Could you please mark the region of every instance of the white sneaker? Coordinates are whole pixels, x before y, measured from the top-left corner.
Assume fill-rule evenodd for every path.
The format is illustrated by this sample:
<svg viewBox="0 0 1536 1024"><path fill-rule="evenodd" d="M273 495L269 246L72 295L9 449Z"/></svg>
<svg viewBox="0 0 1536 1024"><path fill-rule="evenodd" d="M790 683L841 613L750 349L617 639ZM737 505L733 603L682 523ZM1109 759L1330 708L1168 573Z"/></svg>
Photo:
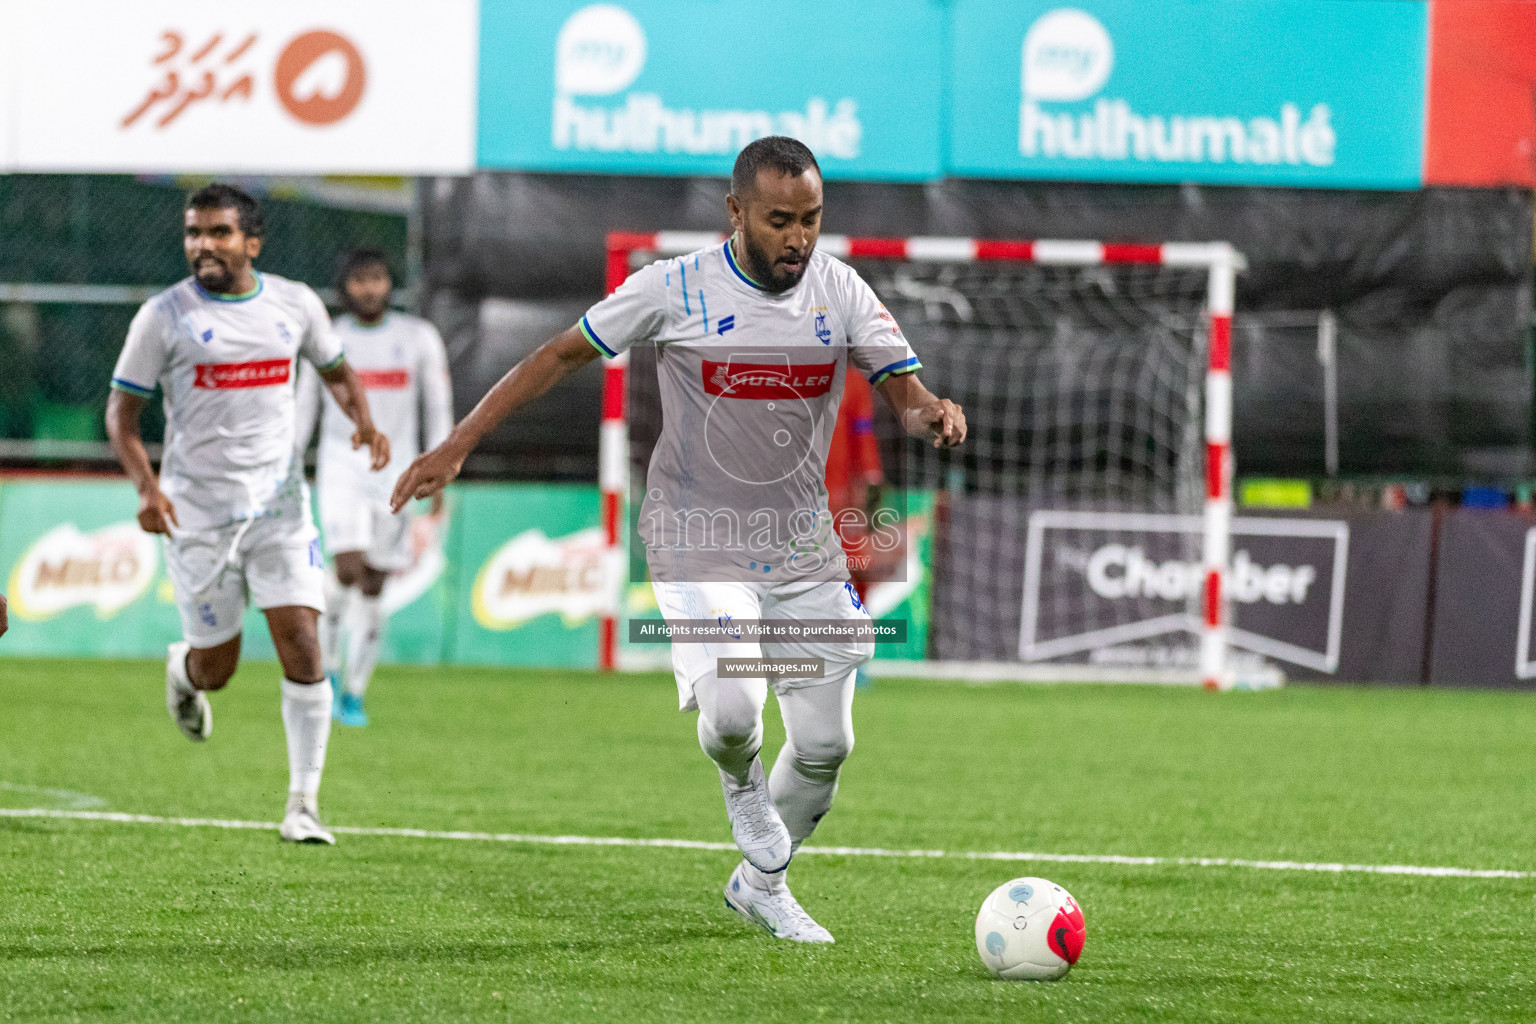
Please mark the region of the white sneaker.
<svg viewBox="0 0 1536 1024"><path fill-rule="evenodd" d="M752 886L744 876L743 865L738 865L725 886L724 895L728 907L777 938L804 943L834 943L834 939L828 931L812 919L799 904L786 885L772 891L765 891Z"/></svg>
<svg viewBox="0 0 1536 1024"><path fill-rule="evenodd" d="M193 688L186 674L186 660L190 645L184 641L169 644L166 671L166 705L172 720L189 739L200 742L206 740L211 733L211 706L205 694Z"/></svg>
<svg viewBox="0 0 1536 1024"><path fill-rule="evenodd" d="M792 855L792 841L787 829L772 803L766 778L760 759L754 759L746 787L739 786L726 772L720 772L723 791L734 840L748 862L765 874L775 874L787 868Z"/></svg>
<svg viewBox="0 0 1536 1024"><path fill-rule="evenodd" d="M285 842L335 845L334 835L319 823L317 809L312 801L297 793L290 793L284 818L279 829L280 838Z"/></svg>

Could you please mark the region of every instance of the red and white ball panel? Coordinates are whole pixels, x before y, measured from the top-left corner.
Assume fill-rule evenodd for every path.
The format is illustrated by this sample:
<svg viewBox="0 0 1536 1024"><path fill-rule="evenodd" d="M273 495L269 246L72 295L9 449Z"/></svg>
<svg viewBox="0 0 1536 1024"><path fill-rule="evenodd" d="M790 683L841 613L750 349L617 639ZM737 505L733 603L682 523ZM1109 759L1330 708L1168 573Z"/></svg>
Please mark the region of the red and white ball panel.
<svg viewBox="0 0 1536 1024"><path fill-rule="evenodd" d="M1067 890L1044 878L1027 877L1010 880L989 894L978 913L975 932L978 952L985 966L997 977L1009 980L1057 980L1065 976L1082 952L1086 928L1081 908Z"/></svg>

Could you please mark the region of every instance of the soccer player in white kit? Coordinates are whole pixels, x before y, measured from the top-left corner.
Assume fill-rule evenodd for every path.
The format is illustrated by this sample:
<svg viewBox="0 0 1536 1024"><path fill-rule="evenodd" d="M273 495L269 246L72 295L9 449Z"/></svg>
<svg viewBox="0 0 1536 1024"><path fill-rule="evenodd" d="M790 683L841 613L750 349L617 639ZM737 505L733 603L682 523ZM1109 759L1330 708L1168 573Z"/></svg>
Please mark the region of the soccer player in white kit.
<svg viewBox="0 0 1536 1024"><path fill-rule="evenodd" d="M769 137L752 142L737 157L727 204L734 233L729 241L642 268L583 318L509 371L439 447L415 460L397 482L393 505L437 492L456 475L469 451L497 423L600 354L612 356L637 343L655 343L665 423L650 465L638 524L659 606L667 619L712 620L727 628L741 620L825 620L856 625L868 618L848 580L846 561L828 519L824 471L845 368L851 364L879 390L909 433L948 447L962 443L967 428L961 407L931 394L914 375L920 365L892 317L853 269L816 249L821 223L823 184L813 154L793 138ZM698 710L699 743L718 767L734 838L744 857L724 887L728 906L779 939L831 943L833 937L803 910L788 889L786 872L791 856L831 807L841 765L854 745L850 713L856 667L870 656L871 644L855 641L672 643L681 707ZM772 679L786 729L786 741L768 777L759 758L768 679L730 678L721 672L720 657L761 655L823 661L823 676L776 674Z"/></svg>
<svg viewBox="0 0 1536 1024"><path fill-rule="evenodd" d="M301 452L307 447L318 411L320 428L317 477L321 527L335 572L327 575L326 607L319 626L323 668L337 695L334 717L344 725L364 727L368 720L362 703L382 644L381 595L389 573L410 568L412 518L392 515L388 502L399 471L422 450L442 443L452 426L451 390L443 341L427 320L389 309L392 280L383 251L368 247L350 250L342 259L337 278L338 293L346 312L334 322L346 359L366 388L373 423L392 441L392 462L384 472L372 472L366 454L351 447L352 425L335 399L321 388L319 374L309 367L300 367L296 440ZM439 517L444 503L441 493L432 497L428 516ZM345 681L339 680L343 635L346 639Z"/></svg>
<svg viewBox="0 0 1536 1024"><path fill-rule="evenodd" d="M163 534L167 569L174 586L184 639L168 647L166 701L171 717L189 739L204 741L211 732L211 709L205 693L223 687L237 668L247 596L264 612L282 668L281 709L287 740L291 788L279 835L286 841L332 844L335 837L320 824L317 797L331 721L332 690L324 684L315 622L323 604L323 572L302 469L294 448L294 363L300 358L315 366L356 426L352 444L368 448L375 471L389 462L388 441L372 425L363 386L347 363L319 296L303 284L253 270L264 236L260 206L238 188L216 183L191 194L185 211L184 248L193 275L152 298L138 310L115 368L106 416L113 451L140 494L139 524L148 532ZM166 426L161 472L157 481L140 436L139 414L158 383L163 388Z"/></svg>

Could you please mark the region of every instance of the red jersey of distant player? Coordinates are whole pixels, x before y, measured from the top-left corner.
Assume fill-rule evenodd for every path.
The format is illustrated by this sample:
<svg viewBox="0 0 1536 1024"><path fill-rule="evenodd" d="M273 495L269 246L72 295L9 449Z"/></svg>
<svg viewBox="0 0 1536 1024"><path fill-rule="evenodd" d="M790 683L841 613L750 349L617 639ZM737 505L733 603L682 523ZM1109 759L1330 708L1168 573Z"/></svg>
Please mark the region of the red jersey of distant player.
<svg viewBox="0 0 1536 1024"><path fill-rule="evenodd" d="M880 453L873 429L874 406L871 388L862 375L850 366L827 459L825 480L828 493L828 505L849 562L850 576L862 599L869 584L881 576L872 560L872 551L868 541L867 515L871 505L871 490L884 484L884 475ZM858 512L857 516L839 514L847 511Z"/></svg>

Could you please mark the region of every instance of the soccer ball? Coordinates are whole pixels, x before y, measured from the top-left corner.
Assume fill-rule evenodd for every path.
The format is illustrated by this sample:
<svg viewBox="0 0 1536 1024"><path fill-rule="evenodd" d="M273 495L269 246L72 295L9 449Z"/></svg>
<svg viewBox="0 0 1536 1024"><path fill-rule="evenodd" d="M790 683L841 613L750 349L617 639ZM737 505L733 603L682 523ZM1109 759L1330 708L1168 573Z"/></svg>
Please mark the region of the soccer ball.
<svg viewBox="0 0 1536 1024"><path fill-rule="evenodd" d="M1066 975L1081 953L1085 937L1084 914L1068 891L1044 878L1027 877L1014 879L996 888L984 901L976 918L975 935L978 952L984 965L997 977L1007 980L1058 980Z"/></svg>

